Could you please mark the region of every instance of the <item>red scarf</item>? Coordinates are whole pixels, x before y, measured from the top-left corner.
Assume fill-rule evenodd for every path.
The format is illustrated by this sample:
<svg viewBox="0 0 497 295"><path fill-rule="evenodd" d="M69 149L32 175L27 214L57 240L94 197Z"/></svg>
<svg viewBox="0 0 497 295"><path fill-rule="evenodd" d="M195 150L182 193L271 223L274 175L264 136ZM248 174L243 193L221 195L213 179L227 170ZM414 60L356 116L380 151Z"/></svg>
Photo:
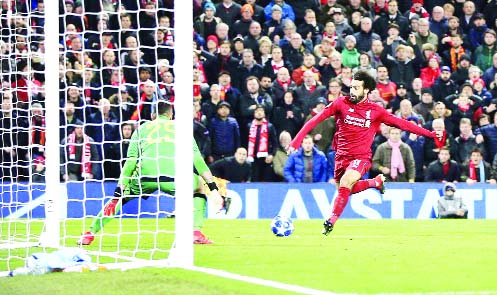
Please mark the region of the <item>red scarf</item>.
<svg viewBox="0 0 497 295"><path fill-rule="evenodd" d="M199 62L198 61L195 65L200 72L200 76L199 79L202 83L206 83L207 81L205 71L203 64L204 63Z"/></svg>
<svg viewBox="0 0 497 295"><path fill-rule="evenodd" d="M449 171L450 166L449 165L450 162L445 162L447 163L442 164L443 175L447 175Z"/></svg>
<svg viewBox="0 0 497 295"><path fill-rule="evenodd" d="M81 157L81 168L82 178L86 178L88 174L91 174L91 151L90 138L85 134L83 134L84 139L83 140L83 151ZM74 130L68 137L67 141L69 152L69 160L75 160L76 150L76 136Z"/></svg>
<svg viewBox="0 0 497 295"><path fill-rule="evenodd" d="M442 139L438 139L438 137L436 137L434 138L434 142L437 148L439 149L445 146L447 137L447 133L444 129Z"/></svg>
<svg viewBox="0 0 497 295"><path fill-rule="evenodd" d="M316 89L316 85L311 85L313 86L309 87L308 91L311 93L313 93L315 90Z"/></svg>
<svg viewBox="0 0 497 295"><path fill-rule="evenodd" d="M277 74L280 68L284 67L284 62L282 59L279 63L275 63L273 59L271 62L271 63L274 74Z"/></svg>
<svg viewBox="0 0 497 295"><path fill-rule="evenodd" d="M199 84L194 84L193 87L193 97L201 97L201 85Z"/></svg>
<svg viewBox="0 0 497 295"><path fill-rule="evenodd" d="M269 149L268 144L269 144L268 137L268 122L265 118L262 121L260 132L258 150L256 157L259 158L267 157ZM252 122L249 132L248 152L248 156L247 161L252 163L254 160L255 145L256 141L257 131L258 127L256 118Z"/></svg>
<svg viewBox="0 0 497 295"><path fill-rule="evenodd" d="M323 39L326 38L330 39L331 41L332 39L331 46L335 48L337 44L336 45L337 41L336 41L338 37L337 38L337 33L335 32L332 34L331 35L326 32L324 32L323 35Z"/></svg>
<svg viewBox="0 0 497 295"><path fill-rule="evenodd" d="M416 14L420 16L422 18L429 18L430 15L429 14L424 7L421 7L419 13L414 10L416 9L412 8L410 10L410 14L408 19L410 20L414 14Z"/></svg>
<svg viewBox="0 0 497 295"><path fill-rule="evenodd" d="M42 118L40 126L39 124L38 126L37 122L33 116L32 121L32 133L31 131L32 137L32 144L38 144L42 146L44 146L46 141L45 134L46 125L44 116ZM40 132L40 139L39 143L36 143L35 141L36 133L39 132Z"/></svg>
<svg viewBox="0 0 497 295"><path fill-rule="evenodd" d="M279 80L278 78L277 80L276 80L279 85L286 91L288 90L289 83L287 80L287 82Z"/></svg>
<svg viewBox="0 0 497 295"><path fill-rule="evenodd" d="M469 172L470 176L469 174L470 179L477 181L476 171L476 167L474 163L470 159L469 164Z"/></svg>
<svg viewBox="0 0 497 295"><path fill-rule="evenodd" d="M220 84L220 97L223 102L226 98L226 92L227 92L231 89L231 85L225 86L221 86Z"/></svg>

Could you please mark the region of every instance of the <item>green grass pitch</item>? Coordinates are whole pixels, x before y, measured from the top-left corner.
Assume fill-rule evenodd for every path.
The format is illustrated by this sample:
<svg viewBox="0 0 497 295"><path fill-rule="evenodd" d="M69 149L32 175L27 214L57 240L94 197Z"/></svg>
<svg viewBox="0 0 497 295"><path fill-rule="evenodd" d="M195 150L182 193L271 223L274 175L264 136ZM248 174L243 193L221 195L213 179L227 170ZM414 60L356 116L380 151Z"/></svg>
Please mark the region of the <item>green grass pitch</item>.
<svg viewBox="0 0 497 295"><path fill-rule="evenodd" d="M207 220L204 232L215 241L214 245L195 245L195 265L310 288L340 293L356 293L367 294L392 293L497 294L497 220L350 220L344 219L339 222L330 236L326 237L320 234L322 220L295 221L296 230L290 237L280 238L273 236L269 228L270 220ZM51 274L35 277L0 278L0 294L296 294L291 292L174 268L148 268L123 271L108 271L89 273ZM103 250L128 255L137 247L144 250L153 249L154 242L168 248L172 235L164 233L157 235L150 234L157 227L153 219L123 219L122 230L119 221L111 222L106 228L106 236L95 240L88 250L97 250L101 242ZM83 227L80 221L69 221L62 230L71 237L62 242L72 247ZM162 229L172 229L174 219L162 219L157 226ZM114 236L119 230L134 231L139 227L142 234ZM6 251L0 251L0 270L6 270ZM153 258L164 258L167 254L155 250ZM151 255L149 250L134 255L144 258ZM15 253L20 256L27 254L25 249ZM11 266L22 262L13 260ZM40 249L32 248L35 253Z"/></svg>

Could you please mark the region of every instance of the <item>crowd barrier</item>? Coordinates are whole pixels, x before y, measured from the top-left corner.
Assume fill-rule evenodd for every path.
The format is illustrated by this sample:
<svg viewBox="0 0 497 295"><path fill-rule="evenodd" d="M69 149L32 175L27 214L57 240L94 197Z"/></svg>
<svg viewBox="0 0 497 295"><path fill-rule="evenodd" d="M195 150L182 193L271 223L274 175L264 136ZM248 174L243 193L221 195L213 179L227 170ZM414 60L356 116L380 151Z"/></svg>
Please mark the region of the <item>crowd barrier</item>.
<svg viewBox="0 0 497 295"><path fill-rule="evenodd" d="M334 185L324 183L306 184L266 183L229 183L227 192L232 199L230 211L226 214L215 214L215 208L209 205L208 218L219 219L259 219L272 218L277 215L284 215L297 219L322 219L328 215L337 191ZM383 195L373 189L352 195L342 217L347 218L390 219L424 219L435 218L437 213L437 203L443 183L387 183L387 192ZM116 186L116 182L62 183L59 194L61 218L80 218L86 216L95 216L99 211L106 200L112 196ZM23 183L9 184L3 183L0 187L2 219L23 217L44 218L44 185ZM468 217L479 219L497 219L497 186L486 184L457 184L458 188L456 194L462 196L469 209ZM158 215L162 217L169 216L174 210L174 199L156 194L145 200L136 199L125 205L124 212L126 216L154 217Z"/></svg>

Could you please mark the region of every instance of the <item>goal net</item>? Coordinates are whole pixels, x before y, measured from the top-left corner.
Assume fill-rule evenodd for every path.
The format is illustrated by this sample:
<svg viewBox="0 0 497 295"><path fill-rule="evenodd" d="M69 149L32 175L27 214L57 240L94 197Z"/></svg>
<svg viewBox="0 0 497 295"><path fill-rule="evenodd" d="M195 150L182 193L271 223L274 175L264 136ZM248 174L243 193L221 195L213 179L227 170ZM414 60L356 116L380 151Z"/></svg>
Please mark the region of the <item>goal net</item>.
<svg viewBox="0 0 497 295"><path fill-rule="evenodd" d="M25 259L35 252L48 252L61 247L83 247L89 251L95 263L131 267L154 265L189 265L193 263L192 218L191 182L192 162L190 132L177 132L176 144L186 148L176 149L176 167L176 194L186 198L177 198L158 192L134 195L113 218L102 218L99 214L107 202L113 198L119 176L126 158L133 131L156 116L154 105L158 100L174 100L174 96L191 97L191 52L183 48L191 48L191 17L181 20L187 25L174 28L174 14L191 16L191 4L174 9L173 1L125 1L99 1L66 0L52 1L1 1L0 61L2 73L0 128L0 181L0 276L24 265ZM175 100L176 125L191 131L191 99ZM90 245L77 245L82 233L94 231L94 239Z"/></svg>

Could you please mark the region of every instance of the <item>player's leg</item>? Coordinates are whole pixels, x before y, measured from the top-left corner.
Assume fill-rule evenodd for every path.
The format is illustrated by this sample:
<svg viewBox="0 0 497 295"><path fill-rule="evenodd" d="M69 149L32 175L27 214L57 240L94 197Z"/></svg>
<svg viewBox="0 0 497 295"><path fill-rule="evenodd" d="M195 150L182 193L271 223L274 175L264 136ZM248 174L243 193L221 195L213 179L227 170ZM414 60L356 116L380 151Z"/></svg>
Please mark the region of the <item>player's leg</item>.
<svg viewBox="0 0 497 295"><path fill-rule="evenodd" d="M382 174L380 174L375 177L371 179L362 179L357 181L352 188L351 193L354 194L365 190L370 188L374 188L378 190L381 194L384 194L385 190L385 188L384 184L386 177Z"/></svg>
<svg viewBox="0 0 497 295"><path fill-rule="evenodd" d="M370 168L370 161L357 159L350 161L337 159L335 168L336 174L336 178L338 185L338 194L334 202L331 216L323 223L323 234L328 235L333 229L336 222L343 212L347 204L352 191L352 188L362 176Z"/></svg>
<svg viewBox="0 0 497 295"><path fill-rule="evenodd" d="M204 224L205 216L207 209L207 202L206 189L199 175L194 174L194 193L193 197L194 207L194 211L193 215L194 219L194 244L213 244L201 231Z"/></svg>

